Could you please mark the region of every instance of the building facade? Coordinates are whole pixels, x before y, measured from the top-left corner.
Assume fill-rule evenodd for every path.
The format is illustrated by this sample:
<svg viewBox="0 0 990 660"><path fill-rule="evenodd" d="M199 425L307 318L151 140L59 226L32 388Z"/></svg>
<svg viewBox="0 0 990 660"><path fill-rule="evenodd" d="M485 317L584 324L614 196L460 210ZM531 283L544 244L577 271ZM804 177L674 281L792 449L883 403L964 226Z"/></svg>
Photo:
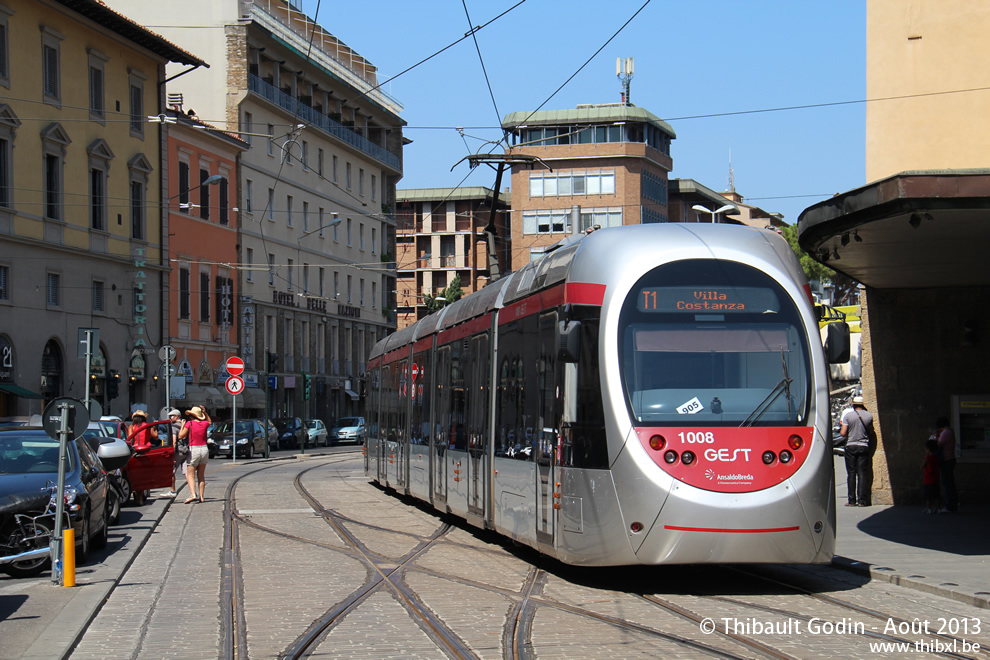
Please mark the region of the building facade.
<svg viewBox="0 0 990 660"><path fill-rule="evenodd" d="M217 130L180 112L171 109L168 114L177 120L168 124L166 145L168 181L165 208L168 220L169 287L168 342L176 351L176 375L169 379L174 402L189 405L209 405L219 420L230 416L233 400L224 388L226 359L241 352L238 344L239 326L235 308L237 293L237 163L239 155L249 147L241 138ZM264 415L265 399L256 386L238 398L239 417Z"/></svg>
<svg viewBox="0 0 990 660"><path fill-rule="evenodd" d="M511 264L513 269L541 256L546 248L568 235L596 225L603 227L668 221L668 175L673 165L670 149L675 133L667 123L644 109L626 104L579 105L576 109L509 113L501 124L512 140L506 154L538 157L539 164L512 166L512 200Z"/></svg>
<svg viewBox="0 0 990 660"><path fill-rule="evenodd" d="M377 68L284 0L260 0L210 5L208 12L199 0L148 3L143 0L116 0L112 2L148 24L169 25L161 32L181 44L194 44L212 58L211 68L178 78L170 86L201 119L241 136L251 146L242 156L238 183L240 223L236 302L241 332L237 342L249 378L257 377L260 390L267 390L271 416L317 417L327 420L359 412L365 361L373 343L395 329L394 302L395 221L392 217L396 183L402 176L402 105L377 88Z"/></svg>
<svg viewBox="0 0 990 660"><path fill-rule="evenodd" d="M166 305L167 264L165 246L167 230L160 213L163 170L160 127L146 120L164 109L163 86L167 61L197 68L205 62L97 2L60 2L52 0L2 0L0 10L0 158L0 417L38 413L53 398L69 397L100 402L103 413L127 415L133 406L144 405L155 411L165 402L165 391L157 386L158 352L168 333L162 310ZM92 351L87 370L85 341L88 336Z"/></svg>
<svg viewBox="0 0 990 660"><path fill-rule="evenodd" d="M428 315L424 296L435 296L459 277L461 288L465 295L480 290L488 283L490 276L489 257L485 229L491 219L493 203L495 207L494 221L497 235L505 239L496 242L499 271L505 273L508 269L510 248L508 195L495 195L491 189L483 187L409 189L397 191L395 216L397 225L396 248L397 275L396 308L399 330Z"/></svg>

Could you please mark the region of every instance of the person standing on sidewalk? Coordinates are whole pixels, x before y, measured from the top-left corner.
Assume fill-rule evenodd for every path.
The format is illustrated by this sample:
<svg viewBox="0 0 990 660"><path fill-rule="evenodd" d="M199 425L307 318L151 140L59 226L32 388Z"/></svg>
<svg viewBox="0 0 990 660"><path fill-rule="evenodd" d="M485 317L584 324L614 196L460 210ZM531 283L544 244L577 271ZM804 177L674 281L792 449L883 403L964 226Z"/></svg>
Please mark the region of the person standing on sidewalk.
<svg viewBox="0 0 990 660"><path fill-rule="evenodd" d="M180 442L187 439L190 450L186 477L190 492L190 497L185 500L187 504L196 501L205 502L205 474L209 451L208 446L208 429L211 423L210 417L201 406L194 406L186 413L190 418L184 424L179 435Z"/></svg>
<svg viewBox="0 0 990 660"><path fill-rule="evenodd" d="M179 438L179 434L183 426L181 418L181 412L177 409L171 409L168 413L171 430L170 436L175 449L174 454L174 463L172 475L172 487L168 494L171 497L175 497L177 493L176 482L176 472L178 471L184 476L187 471L187 464L189 456L189 451L188 438L181 440Z"/></svg>
<svg viewBox="0 0 990 660"><path fill-rule="evenodd" d="M846 506L854 506L867 507L871 505L872 485L873 478L871 436L873 435L873 414L866 409L862 395L852 399L852 408L844 414L841 421L840 434L846 438L845 457L847 472L848 500Z"/></svg>
<svg viewBox="0 0 990 660"><path fill-rule="evenodd" d="M939 451L936 439L931 438L925 442L926 456L922 463L923 479L923 488L926 507L923 512L927 514L937 513L939 510Z"/></svg>
<svg viewBox="0 0 990 660"><path fill-rule="evenodd" d="M936 422L936 430L940 461L940 473L942 489L944 494L944 507L938 511L941 513L954 512L958 509L957 493L954 476L954 470L956 463L955 447L956 443L954 433L950 426L948 418L943 416L938 418Z"/></svg>

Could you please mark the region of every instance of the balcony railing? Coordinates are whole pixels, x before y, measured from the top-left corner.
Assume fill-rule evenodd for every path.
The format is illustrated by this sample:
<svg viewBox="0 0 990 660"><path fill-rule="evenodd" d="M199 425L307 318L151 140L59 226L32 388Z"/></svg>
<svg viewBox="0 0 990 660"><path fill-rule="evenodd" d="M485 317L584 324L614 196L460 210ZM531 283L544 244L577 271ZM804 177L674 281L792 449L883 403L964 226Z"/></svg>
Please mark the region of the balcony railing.
<svg viewBox="0 0 990 660"><path fill-rule="evenodd" d="M249 90L290 112L301 119L363 152L394 170L401 172L401 165L399 157L325 115L319 112L253 74L249 74Z"/></svg>

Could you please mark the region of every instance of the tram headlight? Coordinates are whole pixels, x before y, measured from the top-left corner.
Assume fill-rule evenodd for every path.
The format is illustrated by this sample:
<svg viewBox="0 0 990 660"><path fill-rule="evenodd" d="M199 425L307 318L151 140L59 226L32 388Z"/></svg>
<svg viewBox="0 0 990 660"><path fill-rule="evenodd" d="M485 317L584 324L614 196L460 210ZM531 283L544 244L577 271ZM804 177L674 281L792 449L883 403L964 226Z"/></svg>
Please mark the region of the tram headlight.
<svg viewBox="0 0 990 660"><path fill-rule="evenodd" d="M664 453L664 459L667 464L672 464L677 462L678 456L676 452L672 450L668 450L668 451Z"/></svg>
<svg viewBox="0 0 990 660"><path fill-rule="evenodd" d="M788 450L784 450L779 453L779 458L782 464L788 464L792 459L792 455Z"/></svg>
<svg viewBox="0 0 990 660"><path fill-rule="evenodd" d="M649 442L650 447L654 450L657 451L663 450L666 444L666 441L664 437L660 435L654 435L650 437Z"/></svg>
<svg viewBox="0 0 990 660"><path fill-rule="evenodd" d="M773 451L767 451L763 452L762 457L764 464L769 465L773 464L776 460L776 456Z"/></svg>
<svg viewBox="0 0 990 660"><path fill-rule="evenodd" d="M804 442L802 438L797 435L791 435L788 439L788 445L792 450L797 451L803 446Z"/></svg>
<svg viewBox="0 0 990 660"><path fill-rule="evenodd" d="M681 462L685 465L689 465L693 463L696 457L693 452L689 451L684 451L681 456Z"/></svg>

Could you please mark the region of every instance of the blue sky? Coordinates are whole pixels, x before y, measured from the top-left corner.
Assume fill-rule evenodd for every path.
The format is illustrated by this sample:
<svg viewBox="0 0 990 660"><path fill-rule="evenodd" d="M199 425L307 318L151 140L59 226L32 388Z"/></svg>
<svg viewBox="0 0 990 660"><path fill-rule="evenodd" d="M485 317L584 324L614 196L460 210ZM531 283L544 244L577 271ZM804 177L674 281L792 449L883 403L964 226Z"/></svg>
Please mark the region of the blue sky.
<svg viewBox="0 0 990 660"><path fill-rule="evenodd" d="M456 186L470 173L466 163L450 169L467 154L481 150L486 140L500 139L499 120L510 112L537 109L639 10L638 15L542 109L574 108L579 103L619 102L621 86L615 74L616 57L635 57L635 74L631 84L631 101L668 121L678 135L672 146L673 177L694 179L719 192L727 188L730 154L736 190L750 203L781 214L793 225L807 206L863 184L865 103L751 113L747 111L864 100L865 96L865 3L860 0L810 1L651 0L613 0L608 3L585 0L528 0L476 34L481 57L471 37L382 87L403 105L406 127L405 170L399 188ZM462 0L363 0L359 3L303 0L302 10L378 67L381 82L463 37L471 25L480 26L516 4L517 0L466 0L469 23ZM494 185L494 171L479 167L462 185ZM491 94L482 69L482 58L491 86ZM743 112L719 117L697 116ZM464 127L465 139L453 127Z"/></svg>

